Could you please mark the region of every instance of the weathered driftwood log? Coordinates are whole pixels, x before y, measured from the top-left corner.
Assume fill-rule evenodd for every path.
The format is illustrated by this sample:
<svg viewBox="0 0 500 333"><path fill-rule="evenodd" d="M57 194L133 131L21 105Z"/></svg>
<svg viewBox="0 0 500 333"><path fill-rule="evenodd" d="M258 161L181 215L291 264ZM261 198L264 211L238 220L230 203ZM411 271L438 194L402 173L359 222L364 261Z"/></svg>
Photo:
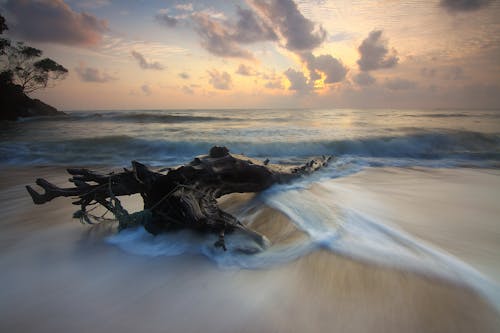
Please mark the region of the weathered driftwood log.
<svg viewBox="0 0 500 333"><path fill-rule="evenodd" d="M43 179L37 179L35 183L44 189L45 193L39 193L30 186L26 187L35 204L42 204L58 197L75 197L79 199L72 203L81 207L74 216L92 224L86 207L101 205L114 214L119 223L119 229L142 225L149 233L156 234L185 228L218 234L219 239L213 244L226 250L224 235L238 230L250 236L258 243L263 245L265 241L262 236L246 228L234 217L219 208L216 199L224 195L232 193L260 192L277 183L285 183L303 175L309 174L327 165L330 158L323 156L312 160L301 166L285 166L269 164L268 160L263 162L240 155L231 155L226 147L213 147L207 155L197 157L189 164L175 168L170 168L165 172L155 172L139 162L132 161L132 170L125 169L119 173L99 174L87 169L67 169L68 173L73 176L68 180L76 186L69 188L60 188ZM116 197L138 193L142 196L144 203L144 211L130 215L122 206Z"/></svg>

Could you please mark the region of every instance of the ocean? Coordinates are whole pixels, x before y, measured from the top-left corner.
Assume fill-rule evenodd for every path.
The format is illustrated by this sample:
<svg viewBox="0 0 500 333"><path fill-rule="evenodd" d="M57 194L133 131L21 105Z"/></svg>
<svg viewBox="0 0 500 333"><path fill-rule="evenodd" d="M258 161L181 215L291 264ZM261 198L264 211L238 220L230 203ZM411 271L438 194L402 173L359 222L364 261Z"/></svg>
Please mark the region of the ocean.
<svg viewBox="0 0 500 333"><path fill-rule="evenodd" d="M10 269L0 283L17 285L7 297L12 301L27 290L42 295L26 286L31 281L18 280L35 265L44 278L43 286L49 290L58 289L59 274L75 281L71 286L85 285L80 297L95 295L81 305L93 314L93 301L122 279L125 266L133 280L150 279L140 268L159 270L156 265L166 265L161 270L172 284L187 292L191 298L179 304L155 300L155 306L188 309L196 308L200 317L213 306L214 293L206 294L199 303L193 301L207 281L219 289L230 288L233 296L223 301L232 304L237 319L253 311L254 307L274 305L273 295L278 294L287 299L296 294L289 289L279 289L299 282L304 296L289 299L295 312L303 311L299 304L307 299L312 303L310 317L295 320L282 313L280 328L301 325L330 308L331 304L340 304L336 311L360 311L366 299L358 295L360 287L367 295L372 288L397 299L397 303L377 298L376 304L386 311L380 318L373 315L375 306L364 317L361 332L377 322L381 331L428 331L427 322L438 323L443 331L466 331L500 323L498 316L471 319L465 324L456 322L474 302L465 297L463 303L434 290L442 281L478 294L498 311L500 307L500 204L500 111L490 110L294 109L227 109L221 110L149 110L71 111L64 117L38 118L0 124L0 168L4 174L0 181L1 217L7 227L2 239L7 250L0 257L0 266ZM271 244L265 251L250 256L232 250L249 240L227 237L228 252L215 249L213 235L200 235L184 231L154 237L143 230L92 229L72 223L70 200L59 200L35 208L23 187L41 176L60 185L66 183L63 167L88 167L103 171L130 166L130 161L135 160L159 169L183 164L208 151L213 145L226 146L231 152L283 164L296 164L318 155L333 155L330 165L321 171L288 184L276 185L257 195L239 194L221 198L220 205L249 227L265 235ZM393 323L385 316L392 311L419 317L415 307L420 294L435 302L456 302L447 320L441 309L435 313L438 319L416 319L411 326L401 326L404 315L394 317ZM357 321L327 320L329 311L315 324L303 328L336 327L341 330ZM50 296L54 303L47 312L62 311L72 302L70 296ZM195 322L185 322L173 314L170 319L180 330L191 329ZM140 198L124 198L125 207L131 211L140 209ZM330 286L334 290L346 290L343 301L326 298ZM85 287L88 266L94 274L108 274ZM429 286L413 281L413 275L439 281ZM333 257L373 268L374 272L340 262ZM195 256L199 268L179 263ZM155 290L165 296L174 289L157 285ZM262 324L265 330L275 327L276 322L270 318ZM228 326L227 331L242 329L239 322ZM155 297L138 296L141 301L149 304ZM215 332L219 327L216 319L208 322ZM250 297L253 305L237 310ZM315 283L319 283L317 291L308 290ZM38 262L48 262L48 267L40 268ZM50 255L35 259L33 253ZM397 271L383 278L387 269ZM93 328L80 322L78 328ZM99 248L99 255L87 247ZM117 259L124 267L113 266ZM65 328L74 328L68 319ZM128 290L126 282L117 283ZM259 294L258 290L266 290L266 296ZM36 301L24 307L38 306ZM77 238L78 250L72 247ZM77 263L85 261L85 268Z"/></svg>
<svg viewBox="0 0 500 333"><path fill-rule="evenodd" d="M212 145L225 145L232 152L282 163L299 162L316 155L331 155L335 157L334 165L357 169L366 166L413 166L450 167L459 166L498 167L500 159L500 112L479 110L437 110L433 111L415 110L358 110L352 109L310 110L306 109L288 110L196 110L72 111L65 117L29 119L1 125L0 140L0 165L88 165L127 166L132 159L154 166L172 166L187 162L197 155L206 154Z"/></svg>

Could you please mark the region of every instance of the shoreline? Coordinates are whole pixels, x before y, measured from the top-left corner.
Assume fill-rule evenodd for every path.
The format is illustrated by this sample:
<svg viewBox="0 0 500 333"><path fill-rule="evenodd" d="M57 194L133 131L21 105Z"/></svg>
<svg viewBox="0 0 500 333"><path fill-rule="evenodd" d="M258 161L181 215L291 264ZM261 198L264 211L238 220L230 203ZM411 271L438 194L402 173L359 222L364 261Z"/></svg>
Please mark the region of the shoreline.
<svg viewBox="0 0 500 333"><path fill-rule="evenodd" d="M366 214L377 214L387 225L396 227L437 248L445 251L473 266L500 285L500 235L499 231L500 223L496 220L500 213L500 207L497 202L500 186L500 169L464 168L416 168L373 168L362 171L351 178L343 177L335 180L339 187L338 199L349 201L353 208ZM354 191L363 191L363 197L353 197ZM382 206L376 205L384 201L388 203ZM435 183L439 183L439 188L435 188Z"/></svg>
<svg viewBox="0 0 500 333"><path fill-rule="evenodd" d="M68 200L59 200L35 207L23 187L33 183L38 176L60 185L65 183L67 177L63 167L23 167L9 169L3 168L0 177L0 209L2 230L1 238L0 266L5 273L0 276L0 284L10 287L2 292L0 307L2 312L1 329L7 331L30 331L45 332L61 330L107 332L111 331L134 332L140 330L159 332L168 328L172 331L240 332L271 331L281 332L326 331L358 332L362 331L381 332L495 332L500 326L499 314L472 290L417 274L353 261L324 250L316 251L289 263L268 269L249 270L241 269L222 269L202 256L184 255L173 257L148 257L128 254L92 235L92 229L81 225L70 217L75 208ZM379 190L384 177L361 173L333 180L344 185L343 192L353 186L362 187L382 198L388 193ZM385 168L368 172L389 173L392 181L401 184L406 178L395 170ZM284 221L275 210L268 209L261 218ZM227 206L233 207L246 198L230 198ZM358 203L367 207L372 197L368 196ZM417 229L420 238L425 239L425 228ZM403 229L415 229L418 224L407 224ZM137 204L135 198L128 198L126 203ZM498 177L499 172L493 169L493 176ZM397 214L388 209L386 215Z"/></svg>

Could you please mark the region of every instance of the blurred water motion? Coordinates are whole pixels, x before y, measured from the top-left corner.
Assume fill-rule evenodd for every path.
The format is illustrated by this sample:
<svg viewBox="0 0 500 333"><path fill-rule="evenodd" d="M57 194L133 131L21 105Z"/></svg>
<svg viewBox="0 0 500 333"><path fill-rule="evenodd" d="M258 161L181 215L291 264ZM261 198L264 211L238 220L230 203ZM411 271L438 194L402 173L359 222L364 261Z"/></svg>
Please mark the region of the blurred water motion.
<svg viewBox="0 0 500 333"><path fill-rule="evenodd" d="M498 280L499 245L497 192L500 185L498 171L483 169L371 169L346 177L315 183L296 184L295 188L280 188L256 197L244 195L225 198L224 207L257 230L267 235L273 245L270 252L248 259L221 253L187 253L176 255L159 246L161 242L144 243L144 239L122 239L133 247L148 245L147 251L159 251L161 255L130 254L130 250L107 242L114 228L88 229L70 218L74 208L62 199L44 206L33 206L21 185L30 182L35 174L63 184L63 170L59 168L19 168L15 170L5 169L0 179L0 207L2 225L0 262L1 274L0 325L1 331L135 332L139 331L158 332L323 332L327 331L350 332L495 332L500 326L499 316L475 284L475 275L466 270L451 278L443 273L456 268L456 263L434 257L427 252L417 253L414 249L439 249L441 254L445 251L462 260L463 267L475 266L486 279ZM193 247L203 248L203 239L184 239ZM322 228L340 232L331 238L322 238ZM365 229L363 222L383 223L379 229ZM295 215L277 204L296 206ZM262 260L269 260L263 265L245 269L243 264L262 264ZM125 202L128 207L138 204L134 197ZM422 260L415 266L411 255ZM369 251L352 252L358 246ZM314 244L299 249L296 244ZM306 224L300 225L300 217L307 219ZM375 252L377 248L395 254ZM294 249L290 256L283 249ZM416 246L401 234L417 242Z"/></svg>

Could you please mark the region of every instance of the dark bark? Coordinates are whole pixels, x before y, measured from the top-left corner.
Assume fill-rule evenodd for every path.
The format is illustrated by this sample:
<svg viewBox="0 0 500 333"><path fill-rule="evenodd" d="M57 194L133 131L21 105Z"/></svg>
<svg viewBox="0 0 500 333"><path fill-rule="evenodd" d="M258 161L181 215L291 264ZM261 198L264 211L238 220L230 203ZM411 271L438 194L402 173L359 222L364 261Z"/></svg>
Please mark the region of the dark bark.
<svg viewBox="0 0 500 333"><path fill-rule="evenodd" d="M267 160L263 162L238 155L231 155L226 147L213 147L208 155L197 157L190 163L176 168L168 169L163 173L153 171L139 162L132 162L132 170L125 169L121 173L99 174L87 169L67 169L72 176L69 180L76 186L69 188L60 188L43 179L37 179L35 183L46 191L40 194L28 185L27 189L35 204L43 204L57 197L78 197L74 204L82 206L75 216L90 222L86 213L87 206L99 204L111 211L118 220L120 229L141 225L150 233L155 234L185 228L218 234L220 239L213 245L225 249L224 234L237 230L245 232L258 241L265 242L262 237L244 227L236 218L220 209L217 204L217 198L232 193L261 192L274 184L288 182L298 177L309 174L327 165L330 158L323 156L312 160L301 166L285 166L269 164ZM143 197L145 214L127 214L116 197L138 193Z"/></svg>

